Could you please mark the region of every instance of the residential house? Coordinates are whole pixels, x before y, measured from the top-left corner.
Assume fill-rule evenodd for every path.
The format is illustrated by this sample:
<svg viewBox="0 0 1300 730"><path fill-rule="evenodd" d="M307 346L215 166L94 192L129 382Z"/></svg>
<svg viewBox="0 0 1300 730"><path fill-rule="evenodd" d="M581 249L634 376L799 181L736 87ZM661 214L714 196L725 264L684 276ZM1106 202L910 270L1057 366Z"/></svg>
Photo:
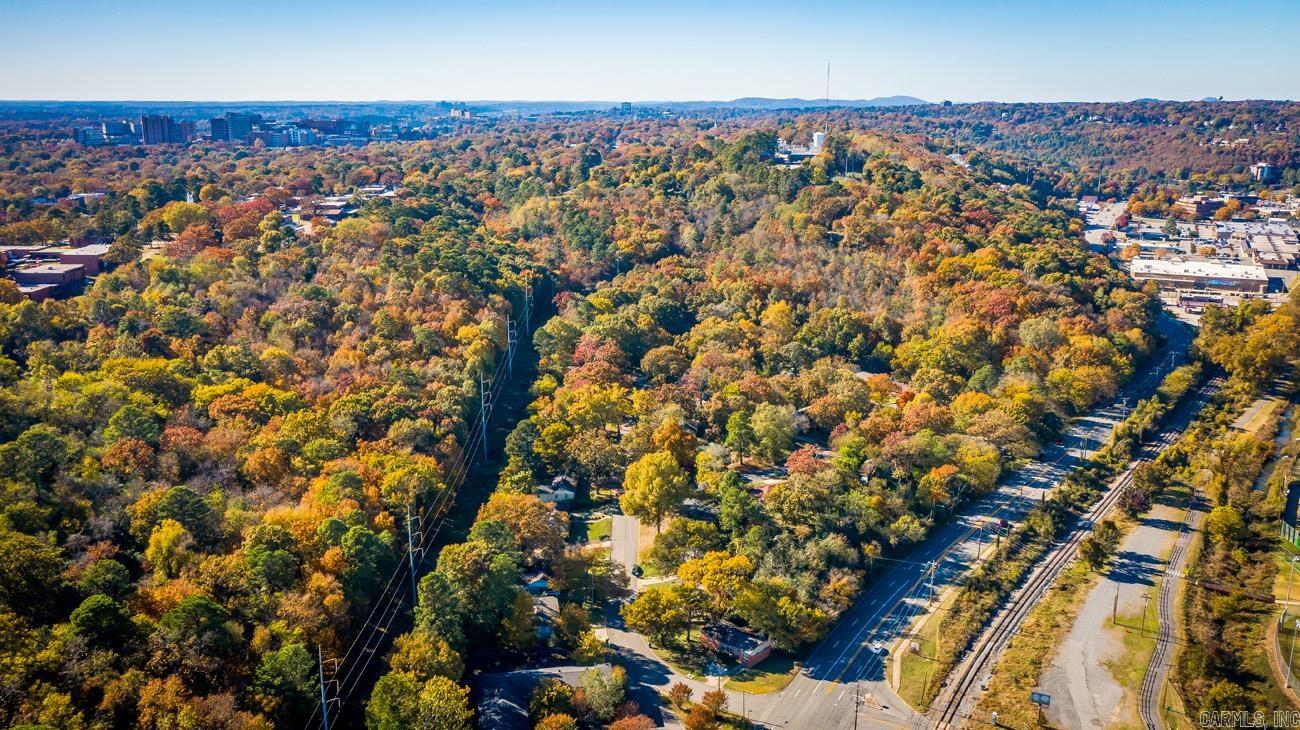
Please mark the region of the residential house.
<svg viewBox="0 0 1300 730"><path fill-rule="evenodd" d="M566 508L576 496L576 484L572 478L565 475L559 475L548 485L537 485L536 490L536 495L542 502L554 505L558 508Z"/></svg>
<svg viewBox="0 0 1300 730"><path fill-rule="evenodd" d="M533 574L522 576L520 580L523 588L532 595L539 595L546 592L550 589L549 578L545 572L539 571Z"/></svg>
<svg viewBox="0 0 1300 730"><path fill-rule="evenodd" d="M554 631L554 627L559 618L560 608L558 596L550 595L533 597L533 608L536 636L540 641L549 641Z"/></svg>
<svg viewBox="0 0 1300 730"><path fill-rule="evenodd" d="M748 668L753 667L768 657L773 649L770 641L756 633L727 622L719 622L704 626L700 633L700 643L709 650L735 658L741 666Z"/></svg>
<svg viewBox="0 0 1300 730"><path fill-rule="evenodd" d="M606 663L593 666L566 666L481 674L476 678L477 714L478 727L496 730L530 730L532 726L529 717L529 701L534 690L545 679L557 679L572 687L579 688L582 675L594 668L607 676L612 672L612 665Z"/></svg>

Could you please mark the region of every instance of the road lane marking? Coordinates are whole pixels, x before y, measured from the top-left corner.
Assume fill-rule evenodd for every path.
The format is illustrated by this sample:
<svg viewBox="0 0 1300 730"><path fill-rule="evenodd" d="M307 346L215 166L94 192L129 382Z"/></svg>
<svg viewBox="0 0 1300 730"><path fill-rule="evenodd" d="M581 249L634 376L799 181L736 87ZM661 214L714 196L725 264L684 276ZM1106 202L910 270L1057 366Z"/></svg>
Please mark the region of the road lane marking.
<svg viewBox="0 0 1300 730"><path fill-rule="evenodd" d="M874 633L884 622L910 595L913 590L924 581L930 570L923 570L919 576L905 591L904 595L891 603L887 603L898 595L898 591L892 592L886 600L887 608L874 610L867 618L867 625L853 634L850 645L829 664L832 670L841 664L843 657L865 632ZM985 512L963 515L963 519L974 517L978 522L1009 510L1012 505L1036 500L1026 500L1023 495L1012 491L1012 486L1021 486L1020 481L1013 477L988 495L994 500ZM1044 480L1050 480L1055 473L1065 469L1057 469L1059 462L1069 456L1068 444L1053 461L1036 461L1017 472L1017 477L1027 477L1036 481L1040 471ZM965 544L980 528L976 526L968 529L949 544L930 562L937 574L938 568L958 546ZM867 643L863 641L833 681L838 683L857 660ZM1066 432L1066 439L1077 439L1082 435L1087 435L1088 430L1076 424ZM904 583L907 579L901 567L891 571ZM816 656L825 645L824 641L812 654ZM1144 387L1151 374L1149 371L1141 382ZM815 687L814 692L829 680L823 679ZM1047 491L1049 487L1029 487L1031 489ZM891 587L895 584L892 578L884 587ZM830 648L835 649L840 644L838 639ZM848 628L857 628L856 620ZM959 571L956 577L964 574L968 571ZM827 687L827 694L833 691L833 687Z"/></svg>

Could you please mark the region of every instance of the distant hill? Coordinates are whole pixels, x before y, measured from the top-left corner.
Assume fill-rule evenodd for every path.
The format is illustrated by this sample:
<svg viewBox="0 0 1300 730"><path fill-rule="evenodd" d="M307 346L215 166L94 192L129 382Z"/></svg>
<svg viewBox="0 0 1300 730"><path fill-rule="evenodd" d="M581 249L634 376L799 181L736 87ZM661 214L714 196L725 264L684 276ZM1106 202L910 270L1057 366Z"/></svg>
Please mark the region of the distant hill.
<svg viewBox="0 0 1300 730"><path fill-rule="evenodd" d="M25 118L70 115L90 118L119 116L130 117L153 113L171 114L186 119L206 118L228 111L256 112L276 116L300 116L409 117L434 114L445 114L453 107L449 101L416 100L404 101L380 100L361 102L273 100L255 101L153 101L143 100L105 101L47 100L13 101L0 100L0 118L15 117ZM633 107L678 113L710 110L759 111L823 108L879 108L924 105L930 102L911 96L898 95L868 99L816 99L747 97L730 100L661 101L632 101ZM587 100L566 101L494 100L471 100L457 103L478 112L528 115L562 113L603 112L619 107L622 102Z"/></svg>
<svg viewBox="0 0 1300 730"><path fill-rule="evenodd" d="M709 106L725 108L780 109L826 107L882 107L923 105L931 103L919 98L903 95L887 96L868 99L819 99L747 97L725 102L688 102L692 104L698 103Z"/></svg>
<svg viewBox="0 0 1300 730"><path fill-rule="evenodd" d="M695 111L708 109L765 110L823 108L830 107L849 108L892 107L929 104L925 100L910 96L898 95L868 99L818 99L747 97L730 100L667 101L663 100L631 101L634 107L661 109L672 111ZM468 106L477 110L528 113L535 114L540 113L600 111L619 106L619 102L603 101L550 101L502 100L466 101Z"/></svg>

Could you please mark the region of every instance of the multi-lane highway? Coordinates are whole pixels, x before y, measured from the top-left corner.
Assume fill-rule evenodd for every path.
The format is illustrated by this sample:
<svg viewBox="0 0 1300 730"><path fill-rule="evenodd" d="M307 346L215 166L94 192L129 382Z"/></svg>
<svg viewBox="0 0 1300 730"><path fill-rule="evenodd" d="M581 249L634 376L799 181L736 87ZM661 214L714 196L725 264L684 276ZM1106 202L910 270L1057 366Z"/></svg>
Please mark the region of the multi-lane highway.
<svg viewBox="0 0 1300 730"><path fill-rule="evenodd" d="M1169 317L1161 317L1160 329L1167 341L1164 353L1126 387L1118 399L1075 421L1060 443L1047 448L1040 459L1030 462L988 494L967 504L957 517L939 527L909 551L881 563L875 576L855 603L808 656L799 675L781 692L759 696L729 693L730 709L743 713L759 726L828 729L860 727L907 727L926 723L891 690L884 678L885 658L871 650L876 643L889 647L904 635L913 618L926 607L930 595L955 582L968 570L985 539L980 524L999 519L1017 520L1061 482L1088 452L1099 447L1137 399L1149 396L1190 345L1192 332ZM679 680L630 634L612 630L611 640L627 658L636 655L630 679L661 688Z"/></svg>
<svg viewBox="0 0 1300 730"><path fill-rule="evenodd" d="M935 702L934 725L942 729L959 726L970 714L970 709L1002 651L1040 598L1075 557L1082 541L1091 530L1093 524L1104 517L1114 506L1125 488L1132 482L1134 466L1130 466L1113 480L1096 504L1067 532L1065 537L1031 570L1029 575L975 642L966 660L957 667L950 678L950 683ZM1138 461L1149 461L1174 442L1223 383L1217 378L1207 382L1182 406L1178 408L1154 440L1141 451Z"/></svg>

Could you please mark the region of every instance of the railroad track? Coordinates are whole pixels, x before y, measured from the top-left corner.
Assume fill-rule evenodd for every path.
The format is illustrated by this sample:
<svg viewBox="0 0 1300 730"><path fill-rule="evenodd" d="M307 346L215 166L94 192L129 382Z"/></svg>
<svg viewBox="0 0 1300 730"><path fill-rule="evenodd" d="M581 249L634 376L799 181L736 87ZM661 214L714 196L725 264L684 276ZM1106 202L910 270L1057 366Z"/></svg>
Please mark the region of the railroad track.
<svg viewBox="0 0 1300 730"><path fill-rule="evenodd" d="M1144 446L1139 455L1111 485L1098 501L1077 521L1064 541L1031 574L1025 582L1012 596L1007 605L995 618L974 648L970 659L962 665L935 720L935 726L943 730L955 727L962 717L961 710L976 683L1014 635L1032 608L1076 556L1080 545L1096 521L1100 520L1115 505L1126 488L1132 484L1134 470L1138 464L1152 460L1177 439L1206 402L1222 385L1222 379L1216 377L1201 386L1193 400L1177 414L1173 422L1162 430L1154 441Z"/></svg>
<svg viewBox="0 0 1300 730"><path fill-rule="evenodd" d="M1193 494L1178 536L1163 572L1158 595L1158 614L1159 626L1156 644L1145 671L1139 695L1139 713L1143 726L1149 730L1159 730L1159 709L1157 694L1167 673L1169 660L1175 642L1173 613L1177 580L1180 576L1196 526L1202 513L1197 507L1196 498Z"/></svg>

